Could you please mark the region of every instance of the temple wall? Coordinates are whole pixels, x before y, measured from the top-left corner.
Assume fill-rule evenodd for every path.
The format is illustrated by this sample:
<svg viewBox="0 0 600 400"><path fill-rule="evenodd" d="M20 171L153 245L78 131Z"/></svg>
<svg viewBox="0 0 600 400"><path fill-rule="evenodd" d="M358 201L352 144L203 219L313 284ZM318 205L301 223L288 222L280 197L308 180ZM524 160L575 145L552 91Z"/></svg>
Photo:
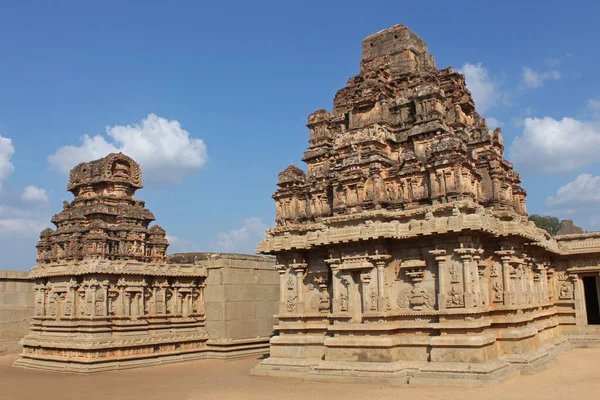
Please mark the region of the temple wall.
<svg viewBox="0 0 600 400"><path fill-rule="evenodd" d="M35 294L33 281L29 280L27 271L20 271L0 270L0 355L20 352L21 348L20 342L21 338L27 334L29 326L29 319L34 310L34 302Z"/></svg>
<svg viewBox="0 0 600 400"><path fill-rule="evenodd" d="M216 261L214 266L209 267L209 276L207 280L206 300L207 316L207 329L211 338L239 339L260 337L267 338L271 335L274 322L274 316L278 310L279 286L279 278L274 266L274 260L263 257L235 255Z"/></svg>
<svg viewBox="0 0 600 400"><path fill-rule="evenodd" d="M263 350L268 354L268 343L275 324L274 315L278 312L279 292L279 276L274 267L274 259L268 257L234 254L208 253L174 254L169 258L199 263L207 267L208 273L205 292L206 320L206 329L210 338L207 344L213 349L213 356L242 355L246 352ZM22 348L19 342L28 332L30 318L34 312L35 297L34 282L28 278L28 271L4 271L0 272L0 354L19 353Z"/></svg>
<svg viewBox="0 0 600 400"><path fill-rule="evenodd" d="M206 321L206 328L210 338L207 344L218 350L222 349L224 353L230 350L248 350L262 348L268 354L268 345L275 323L274 315L278 313L279 295L279 276L274 267L276 259L268 257L237 254L215 253L187 253L170 255L169 261L176 260L177 262L194 263L204 266L208 271L205 293Z"/></svg>

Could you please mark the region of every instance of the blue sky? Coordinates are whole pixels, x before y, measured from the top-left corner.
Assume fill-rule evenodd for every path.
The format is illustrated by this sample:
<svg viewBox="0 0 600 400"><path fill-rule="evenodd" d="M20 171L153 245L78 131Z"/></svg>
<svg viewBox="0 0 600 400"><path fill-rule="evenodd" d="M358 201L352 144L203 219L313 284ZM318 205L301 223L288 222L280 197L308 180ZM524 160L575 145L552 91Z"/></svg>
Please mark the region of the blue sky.
<svg viewBox="0 0 600 400"><path fill-rule="evenodd" d="M362 38L399 22L408 26L426 41L439 69L452 66L464 72L480 113L502 127L508 156L522 176L530 213L547 213L574 220L588 230L600 229L600 211L594 210L600 195L599 147L600 143L600 56L598 52L600 4L592 1L500 2L426 2L293 2L271 1L242 2L144 1L0 1L0 137L0 249L4 260L0 269L27 269L35 263L35 245L40 228L73 197L65 190L68 177L63 172L79 157L113 149L132 150L144 167L146 187L138 193L173 240L170 251L221 251L251 252L266 228L275 222L272 198L278 173L291 163L299 164L308 139L306 116L319 108L331 109L334 93L358 72ZM163 149L155 153L156 139L165 136Z"/></svg>

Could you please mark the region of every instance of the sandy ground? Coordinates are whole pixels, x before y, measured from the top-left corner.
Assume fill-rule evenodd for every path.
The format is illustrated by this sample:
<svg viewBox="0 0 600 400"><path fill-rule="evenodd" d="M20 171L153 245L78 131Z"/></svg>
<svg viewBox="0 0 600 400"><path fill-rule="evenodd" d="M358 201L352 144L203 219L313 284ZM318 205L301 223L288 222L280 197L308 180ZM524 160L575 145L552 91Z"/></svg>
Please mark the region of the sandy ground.
<svg viewBox="0 0 600 400"><path fill-rule="evenodd" d="M260 360L252 359L232 361L198 361L85 376L25 370L10 367L15 356L0 357L0 399L38 399L49 400L142 399L146 400L159 399L175 400L208 399L226 400L231 399L326 399L330 400L389 399L458 399L462 400L509 399L549 399L575 400L600 399L600 348L594 349L576 349L562 354L559 361L536 375L518 376L495 388L468 388L408 385L392 387L366 384L340 384L308 382L293 379L253 377L247 371Z"/></svg>

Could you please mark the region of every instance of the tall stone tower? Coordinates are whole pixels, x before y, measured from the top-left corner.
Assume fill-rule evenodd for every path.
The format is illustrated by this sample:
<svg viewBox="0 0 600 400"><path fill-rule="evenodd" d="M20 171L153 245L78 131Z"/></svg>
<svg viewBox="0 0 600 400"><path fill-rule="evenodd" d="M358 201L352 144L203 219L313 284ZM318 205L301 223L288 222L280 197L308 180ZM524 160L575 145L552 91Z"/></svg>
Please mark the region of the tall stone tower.
<svg viewBox="0 0 600 400"><path fill-rule="evenodd" d="M192 357L194 352L202 349L208 337L205 328L203 293L206 269L192 264L183 265L166 263L167 242L165 231L157 225L148 227L155 218L142 201L134 198L135 191L142 188L140 166L132 159L120 153L77 165L72 171L67 189L76 197L69 203L65 201L63 210L51 218L56 230L46 229L40 235L37 264L29 273L36 283L36 304L30 332L23 340L23 352L14 365L23 367L76 372L92 372L155 363L161 360Z"/></svg>
<svg viewBox="0 0 600 400"><path fill-rule="evenodd" d="M332 112L321 109L308 116L309 146L302 159L307 165L307 173L292 165L280 173L275 199L277 227L270 229L256 251L277 256L281 287L278 335L271 340L271 357L254 369L255 374L278 375L394 382L437 382L470 379L477 384L497 382L519 370L529 370L545 363L566 341L559 335L556 305L558 286L566 284L564 294L572 300L572 285L564 274L558 282L551 262L560 252L557 242L526 219L525 192L511 163L503 158L504 145L500 129L491 130L477 111L463 76L453 68L437 69L424 41L403 25L397 25L363 39L360 72L335 94Z"/></svg>

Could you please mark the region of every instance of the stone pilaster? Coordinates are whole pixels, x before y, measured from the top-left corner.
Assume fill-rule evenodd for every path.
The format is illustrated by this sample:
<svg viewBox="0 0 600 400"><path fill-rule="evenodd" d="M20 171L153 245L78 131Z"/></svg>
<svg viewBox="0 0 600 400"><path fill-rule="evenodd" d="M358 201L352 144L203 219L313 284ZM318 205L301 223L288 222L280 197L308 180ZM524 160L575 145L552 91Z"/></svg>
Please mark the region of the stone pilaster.
<svg viewBox="0 0 600 400"><path fill-rule="evenodd" d="M447 298L444 291L445 291L447 283L446 282L446 275L443 270L445 264L447 260L446 250L442 249L436 249L428 252L434 256L437 269L438 289L437 299L438 309L445 309L447 305Z"/></svg>
<svg viewBox="0 0 600 400"><path fill-rule="evenodd" d="M512 269L510 264L516 251L512 250L501 250L495 252L500 258L502 263L503 287L504 298L503 305L514 305L514 294L511 285L511 275Z"/></svg>

